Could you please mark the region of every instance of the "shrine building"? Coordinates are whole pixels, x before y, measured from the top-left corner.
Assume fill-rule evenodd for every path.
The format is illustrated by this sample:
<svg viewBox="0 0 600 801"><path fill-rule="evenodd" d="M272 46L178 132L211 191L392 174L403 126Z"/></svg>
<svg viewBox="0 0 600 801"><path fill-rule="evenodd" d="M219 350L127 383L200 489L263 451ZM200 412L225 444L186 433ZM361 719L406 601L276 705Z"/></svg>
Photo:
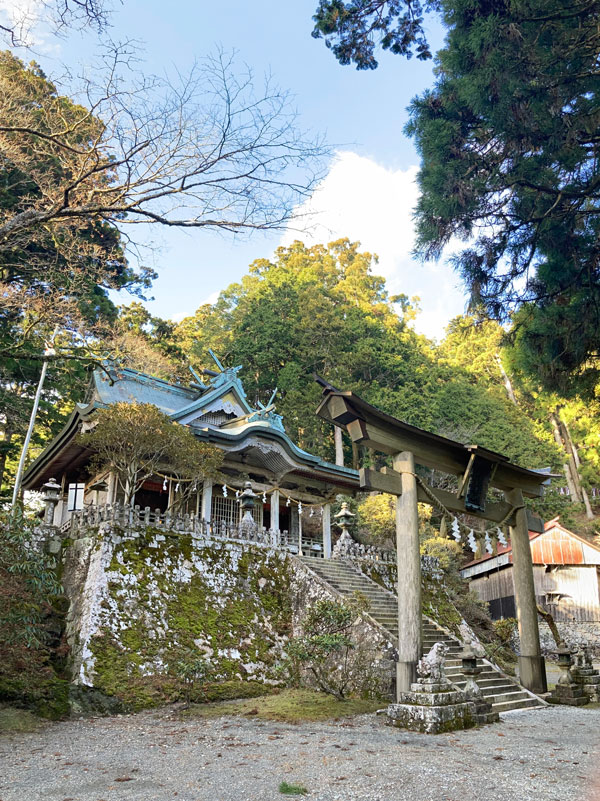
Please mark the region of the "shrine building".
<svg viewBox="0 0 600 801"><path fill-rule="evenodd" d="M257 526L262 529L285 532L292 542L298 540L315 555L329 556L331 551L331 504L337 494L353 495L360 489L357 470L330 463L298 447L286 433L282 419L271 402L256 409L249 403L238 373L241 368L226 368L214 357L219 370L207 370L187 386L170 382L127 368L98 369L94 372L88 402L76 406L64 427L27 469L23 483L26 490L40 490L52 477L60 486L60 497L54 513L54 525L65 529L73 514L87 507L113 505L124 500L115 474L108 471L96 474L91 468L93 453L78 441L78 434L93 427L96 409L120 402L153 404L179 424L188 426L199 440L217 447L225 453L220 482L204 481L183 511L215 525L237 525L240 521L239 495L249 480L256 495L253 514ZM176 480L154 475L135 495L135 507L164 512L172 505L177 487Z"/></svg>

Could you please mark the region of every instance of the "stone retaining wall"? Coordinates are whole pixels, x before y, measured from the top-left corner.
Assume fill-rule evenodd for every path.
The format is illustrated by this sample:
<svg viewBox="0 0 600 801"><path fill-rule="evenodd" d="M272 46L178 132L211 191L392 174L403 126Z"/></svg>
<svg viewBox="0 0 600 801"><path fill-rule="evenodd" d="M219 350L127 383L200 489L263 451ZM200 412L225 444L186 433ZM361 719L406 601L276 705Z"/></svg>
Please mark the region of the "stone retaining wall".
<svg viewBox="0 0 600 801"><path fill-rule="evenodd" d="M576 651L580 650L584 646L588 646L595 658L600 657L600 622L575 622L571 623L557 622L557 626L568 647ZM556 644L548 626L545 622L540 621L539 625L540 631L540 641L543 654L547 656L556 655Z"/></svg>
<svg viewBox="0 0 600 801"><path fill-rule="evenodd" d="M165 532L149 528L128 536L112 524L106 523L87 531L88 536L67 543L64 553L63 583L71 604L67 619L67 637L71 647L73 680L77 684L96 688L137 708L175 699L180 695L190 660L203 661L209 681L256 681L264 683L281 683L280 667L292 629L291 578L290 555L268 548L224 542L208 542L186 534Z"/></svg>

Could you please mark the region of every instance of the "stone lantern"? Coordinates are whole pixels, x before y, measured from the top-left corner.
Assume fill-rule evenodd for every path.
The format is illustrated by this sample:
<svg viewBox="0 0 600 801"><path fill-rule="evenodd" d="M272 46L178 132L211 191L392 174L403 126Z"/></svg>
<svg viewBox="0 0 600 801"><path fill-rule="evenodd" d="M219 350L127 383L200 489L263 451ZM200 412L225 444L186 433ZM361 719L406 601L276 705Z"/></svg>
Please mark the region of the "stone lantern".
<svg viewBox="0 0 600 801"><path fill-rule="evenodd" d="M351 555L356 544L349 533L348 528L355 516L349 509L347 502L343 502L341 509L334 517L336 523L341 529L341 534L333 550L332 555L334 559Z"/></svg>
<svg viewBox="0 0 600 801"><path fill-rule="evenodd" d="M59 501L61 492L61 487L54 478L50 478L48 482L42 486L44 492L42 499L45 505L44 516L44 524L50 526L54 524L54 517L55 509Z"/></svg>
<svg viewBox="0 0 600 801"><path fill-rule="evenodd" d="M337 524L342 530L342 534L347 533L347 529L351 524L353 519L356 515L350 511L348 507L348 503L344 501L342 504L341 509L334 517L337 522Z"/></svg>
<svg viewBox="0 0 600 801"><path fill-rule="evenodd" d="M251 482L247 481L244 485L244 489L240 496L240 500L242 512L241 528L248 530L249 529L256 529L257 526L253 516L256 494L253 492Z"/></svg>
<svg viewBox="0 0 600 801"><path fill-rule="evenodd" d="M587 704L589 699L583 688L574 678L571 672L571 668L573 663L571 650L563 643L557 650L558 666L561 671L559 679L547 700L551 703L578 706Z"/></svg>

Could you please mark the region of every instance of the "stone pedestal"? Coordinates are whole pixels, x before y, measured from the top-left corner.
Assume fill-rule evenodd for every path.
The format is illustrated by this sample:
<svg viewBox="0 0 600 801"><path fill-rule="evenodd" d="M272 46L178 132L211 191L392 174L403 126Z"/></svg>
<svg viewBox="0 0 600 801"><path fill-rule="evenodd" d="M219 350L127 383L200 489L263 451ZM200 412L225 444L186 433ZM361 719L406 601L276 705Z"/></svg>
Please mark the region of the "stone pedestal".
<svg viewBox="0 0 600 801"><path fill-rule="evenodd" d="M463 692L455 689L445 677L443 667L446 648L442 643L436 643L427 656L419 662L417 669L419 680L411 685L410 691L398 692L397 703L389 705L387 711L388 723L397 727L425 733L434 734L469 728L476 725L474 703L468 700Z"/></svg>
<svg viewBox="0 0 600 801"><path fill-rule="evenodd" d="M483 725L499 721L499 713L493 711L492 705L484 696L476 680L481 670L477 663L477 654L471 646L465 646L461 657L462 661L462 671L467 680L463 691L467 701L471 701L474 706L474 715L476 725Z"/></svg>
<svg viewBox="0 0 600 801"><path fill-rule="evenodd" d="M411 691L399 693L399 702L388 706L387 712L388 722L394 726L424 733L435 734L473 727L476 723L474 703L466 700L463 692L456 690L447 682L443 684L424 682L416 682L411 685Z"/></svg>
<svg viewBox="0 0 600 801"><path fill-rule="evenodd" d="M572 667L570 671L574 681L584 690L590 701L595 702L600 702L600 671L593 668L591 657L587 648L576 655L576 664Z"/></svg>
<svg viewBox="0 0 600 801"><path fill-rule="evenodd" d="M589 698L580 683L576 681L571 671L572 663L571 652L566 648L561 648L558 652L558 665L561 670L561 675L553 691L547 699L549 703L579 706L589 703Z"/></svg>

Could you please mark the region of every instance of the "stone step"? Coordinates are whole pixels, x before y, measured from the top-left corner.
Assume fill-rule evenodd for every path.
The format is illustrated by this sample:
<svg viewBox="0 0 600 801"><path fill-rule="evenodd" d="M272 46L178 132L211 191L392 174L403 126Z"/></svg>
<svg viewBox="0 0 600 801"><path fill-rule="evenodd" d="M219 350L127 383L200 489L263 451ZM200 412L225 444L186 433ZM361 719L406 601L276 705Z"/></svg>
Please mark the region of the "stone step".
<svg viewBox="0 0 600 801"><path fill-rule="evenodd" d="M484 694L487 689L491 692L487 694L494 694L508 688L515 688L517 685L507 680L492 678L483 679L478 677L476 682ZM453 679L453 683L462 688L467 684L464 676L460 679Z"/></svg>
<svg viewBox="0 0 600 801"><path fill-rule="evenodd" d="M528 695L526 698L492 703L492 708L494 712L505 712L529 708L542 707L543 705L539 700Z"/></svg>
<svg viewBox="0 0 600 801"><path fill-rule="evenodd" d="M350 596L357 592L365 596L369 604L368 613L396 639L398 631L397 602L392 594L361 574L356 568L339 561L302 559L310 568L341 595ZM489 664L478 658L477 664L482 668L476 679L486 699L492 702L494 711L500 712L539 706L543 706L542 702L525 692L518 684L503 676ZM446 661L446 672L449 680L461 687L465 686L466 678L462 672L462 664L461 657L462 645L453 637L428 620L423 620L423 646L425 653L437 642L444 642L448 648L448 657Z"/></svg>
<svg viewBox="0 0 600 801"><path fill-rule="evenodd" d="M511 686L511 688L493 695L493 699L492 703L495 704L518 701L528 700L531 697L523 690L521 690L515 686Z"/></svg>
<svg viewBox="0 0 600 801"><path fill-rule="evenodd" d="M482 695L487 698L493 698L494 702L498 702L500 698L507 695L514 696L517 686L510 683L506 683L502 685L494 686L481 686L478 681ZM457 681L453 682L463 690L466 683L466 681ZM528 697L526 693L521 692L521 697Z"/></svg>

